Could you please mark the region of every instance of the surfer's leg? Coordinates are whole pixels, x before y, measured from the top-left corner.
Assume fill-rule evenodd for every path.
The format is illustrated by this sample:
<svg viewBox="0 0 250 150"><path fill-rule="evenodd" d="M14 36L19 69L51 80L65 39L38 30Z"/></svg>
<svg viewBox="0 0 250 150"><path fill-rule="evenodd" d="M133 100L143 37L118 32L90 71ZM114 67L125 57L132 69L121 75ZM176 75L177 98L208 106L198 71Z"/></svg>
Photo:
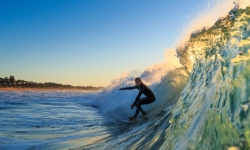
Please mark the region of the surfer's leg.
<svg viewBox="0 0 250 150"><path fill-rule="evenodd" d="M136 108L137 106L136 112L134 116L136 118L139 113L140 110L144 116L146 114L145 111L141 108L141 104L142 106L143 102L148 101L146 99L148 98L146 97L144 98L143 98L138 102L137 103Z"/></svg>
<svg viewBox="0 0 250 150"><path fill-rule="evenodd" d="M136 112L134 116L136 118L139 113L140 110L144 116L146 113L145 112L141 107L141 105L145 104L149 104L155 101L155 98L150 98L144 97L146 98L142 98L137 104L137 108Z"/></svg>
<svg viewBox="0 0 250 150"><path fill-rule="evenodd" d="M138 107L137 105L137 107L136 112L134 116L135 119L139 113L140 109Z"/></svg>
<svg viewBox="0 0 250 150"><path fill-rule="evenodd" d="M138 101L137 106L137 108L135 118L138 114L140 110L142 113L142 114L146 114L144 110L141 108L141 105Z"/></svg>

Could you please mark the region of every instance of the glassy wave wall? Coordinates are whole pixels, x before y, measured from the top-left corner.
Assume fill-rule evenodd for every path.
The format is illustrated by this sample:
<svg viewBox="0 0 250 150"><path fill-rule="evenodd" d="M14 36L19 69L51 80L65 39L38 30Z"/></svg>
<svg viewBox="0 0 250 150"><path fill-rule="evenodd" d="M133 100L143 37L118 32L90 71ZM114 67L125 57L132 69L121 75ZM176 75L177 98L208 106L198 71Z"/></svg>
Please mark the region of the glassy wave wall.
<svg viewBox="0 0 250 150"><path fill-rule="evenodd" d="M193 33L185 46L177 49L178 56L181 62L190 73L190 78L179 99L173 111L173 116L170 121L172 126L165 130L166 134L165 141L161 148L162 149L205 149L209 150L214 149L227 149L231 148L240 149L249 149L250 137L250 118L249 114L250 100L250 58L249 54L250 50L250 6L243 9L236 5L225 18L221 18L210 28L203 28L201 31Z"/></svg>

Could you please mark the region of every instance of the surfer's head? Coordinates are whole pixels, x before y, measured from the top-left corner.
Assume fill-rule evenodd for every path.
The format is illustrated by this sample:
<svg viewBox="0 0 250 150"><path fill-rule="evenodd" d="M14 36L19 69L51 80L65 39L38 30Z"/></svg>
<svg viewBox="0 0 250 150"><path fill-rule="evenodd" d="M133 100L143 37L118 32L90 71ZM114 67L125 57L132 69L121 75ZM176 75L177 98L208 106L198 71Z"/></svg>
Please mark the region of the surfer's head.
<svg viewBox="0 0 250 150"><path fill-rule="evenodd" d="M141 78L137 77L136 79L135 77L135 82L137 86L140 86L142 83Z"/></svg>

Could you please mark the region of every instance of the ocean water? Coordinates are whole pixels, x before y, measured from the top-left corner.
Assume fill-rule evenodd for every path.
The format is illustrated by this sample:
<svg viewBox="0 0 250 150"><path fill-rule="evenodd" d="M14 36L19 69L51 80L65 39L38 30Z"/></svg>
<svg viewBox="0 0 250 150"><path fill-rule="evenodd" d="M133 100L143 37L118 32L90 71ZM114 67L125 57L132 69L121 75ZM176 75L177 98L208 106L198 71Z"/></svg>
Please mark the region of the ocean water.
<svg viewBox="0 0 250 150"><path fill-rule="evenodd" d="M78 93L46 92L32 92L0 92L0 115L1 113L0 122L0 149L43 149L52 143L62 142L71 139L88 136L91 134L96 134L96 126L102 126L103 122L102 116L97 112L95 108L84 104L81 102L87 101L93 94ZM100 133L104 132L101 127L98 132Z"/></svg>
<svg viewBox="0 0 250 150"><path fill-rule="evenodd" d="M148 114L149 120L144 120L139 117L137 122L130 124L117 122L116 119L126 119L134 114L136 110L129 110L137 94L138 90L121 91L117 90L121 87L134 85L133 74L119 82L113 83L100 92L96 93L39 92L0 92L0 149L28 149L32 150L43 149L124 149L160 149L195 150L199 149L206 150L249 150L250 136L250 53L250 0L242 1L241 5L244 1L244 6L235 4L227 14L219 19L211 26L193 32L186 44L176 49L177 55L182 66L168 71L158 80L154 82L150 79L155 78L155 70L147 70L141 74L141 78L152 89L156 96L156 101L151 104L142 106Z"/></svg>
<svg viewBox="0 0 250 150"><path fill-rule="evenodd" d="M118 119L122 119L129 116L118 117L107 119L108 114L102 114L100 110L102 108L94 103L93 102L100 93L90 93L46 92L0 92L0 112L1 116L0 121L0 149L81 149L108 149L106 148L118 149L138 147L145 147L145 144L152 145L156 143L148 143L148 138L150 139L155 136L155 132L163 127L167 128L170 124L164 120L170 119L169 109L162 110L157 117L157 122L154 122L156 118L153 118L149 121L142 120L132 124L120 123L115 120ZM112 112L116 114L116 109Z"/></svg>

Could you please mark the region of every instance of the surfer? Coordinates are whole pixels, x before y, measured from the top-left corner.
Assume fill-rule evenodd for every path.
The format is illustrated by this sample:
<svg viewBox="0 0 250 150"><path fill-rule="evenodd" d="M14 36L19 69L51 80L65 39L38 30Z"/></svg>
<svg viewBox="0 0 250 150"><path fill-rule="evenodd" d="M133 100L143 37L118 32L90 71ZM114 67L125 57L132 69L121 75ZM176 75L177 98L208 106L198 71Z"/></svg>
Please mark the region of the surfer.
<svg viewBox="0 0 250 150"><path fill-rule="evenodd" d="M131 87L120 88L119 90L127 90L138 89L139 91L139 92L134 102L131 106L131 110L132 109L135 107L137 108L136 111L135 115L134 116L129 118L131 120L135 120L140 110L145 118L146 114L145 112L141 107L141 105L148 104L149 104L155 101L155 96L151 90L144 84L143 83L139 77L138 77L134 79L136 80L135 81L136 85ZM146 97L142 98L140 98L143 93Z"/></svg>

